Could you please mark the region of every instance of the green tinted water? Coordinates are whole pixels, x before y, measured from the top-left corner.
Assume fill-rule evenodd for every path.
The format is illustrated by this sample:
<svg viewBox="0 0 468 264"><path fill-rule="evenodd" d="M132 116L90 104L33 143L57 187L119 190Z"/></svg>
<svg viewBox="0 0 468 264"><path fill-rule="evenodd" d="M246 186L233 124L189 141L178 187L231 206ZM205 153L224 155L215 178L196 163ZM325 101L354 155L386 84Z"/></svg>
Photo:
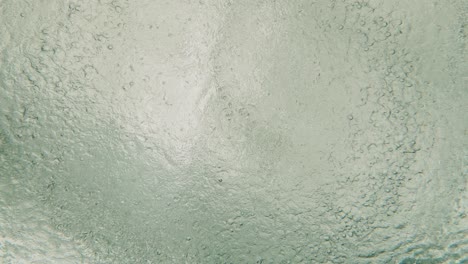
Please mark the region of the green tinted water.
<svg viewBox="0 0 468 264"><path fill-rule="evenodd" d="M0 263L464 263L468 261L467 182L467 48L467 3L461 0L439 1L328 0L270 1L225 0L181 1L140 0L60 1L0 0Z"/></svg>

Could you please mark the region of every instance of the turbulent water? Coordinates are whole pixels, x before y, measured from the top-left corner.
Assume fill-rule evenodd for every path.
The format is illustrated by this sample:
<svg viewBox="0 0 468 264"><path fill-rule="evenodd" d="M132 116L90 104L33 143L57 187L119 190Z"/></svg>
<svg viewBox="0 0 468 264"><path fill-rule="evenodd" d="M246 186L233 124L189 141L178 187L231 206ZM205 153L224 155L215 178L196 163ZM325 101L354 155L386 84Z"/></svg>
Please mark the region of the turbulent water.
<svg viewBox="0 0 468 264"><path fill-rule="evenodd" d="M463 0L360 0L202 0L196 1L130 0L0 0L0 263L460 263L468 263L468 172L467 168L468 102L468 65L467 61L468 3Z"/></svg>

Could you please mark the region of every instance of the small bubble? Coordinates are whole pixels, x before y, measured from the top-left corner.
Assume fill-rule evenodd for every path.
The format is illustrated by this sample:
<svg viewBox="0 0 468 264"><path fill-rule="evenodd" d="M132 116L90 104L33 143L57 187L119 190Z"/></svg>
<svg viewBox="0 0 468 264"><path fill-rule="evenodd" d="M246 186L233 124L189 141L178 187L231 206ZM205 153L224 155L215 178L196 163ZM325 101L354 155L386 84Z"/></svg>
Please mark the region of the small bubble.
<svg viewBox="0 0 468 264"><path fill-rule="evenodd" d="M347 116L348 120L353 120L354 118L352 114L350 114Z"/></svg>
<svg viewBox="0 0 468 264"><path fill-rule="evenodd" d="M51 49L48 45L44 45L41 47L41 51L51 51Z"/></svg>
<svg viewBox="0 0 468 264"><path fill-rule="evenodd" d="M20 16L24 18L25 16L25 14L24 13L20 13Z"/></svg>
<svg viewBox="0 0 468 264"><path fill-rule="evenodd" d="M110 50L114 49L113 48L113 45L109 45L106 47Z"/></svg>
<svg viewBox="0 0 468 264"><path fill-rule="evenodd" d="M337 28L340 30L341 30L345 27L342 25L341 25Z"/></svg>

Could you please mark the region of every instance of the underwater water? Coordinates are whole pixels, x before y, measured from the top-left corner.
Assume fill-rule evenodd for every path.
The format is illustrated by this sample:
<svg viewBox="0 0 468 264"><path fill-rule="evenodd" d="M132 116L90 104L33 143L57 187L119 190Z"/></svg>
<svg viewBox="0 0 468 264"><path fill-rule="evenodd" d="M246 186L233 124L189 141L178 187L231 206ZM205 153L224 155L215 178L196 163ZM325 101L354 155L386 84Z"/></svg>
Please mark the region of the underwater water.
<svg viewBox="0 0 468 264"><path fill-rule="evenodd" d="M468 263L468 169L468 65L467 61L468 3L463 0L361 0L188 0L174 1L152 0L0 0L0 263L424 263Z"/></svg>

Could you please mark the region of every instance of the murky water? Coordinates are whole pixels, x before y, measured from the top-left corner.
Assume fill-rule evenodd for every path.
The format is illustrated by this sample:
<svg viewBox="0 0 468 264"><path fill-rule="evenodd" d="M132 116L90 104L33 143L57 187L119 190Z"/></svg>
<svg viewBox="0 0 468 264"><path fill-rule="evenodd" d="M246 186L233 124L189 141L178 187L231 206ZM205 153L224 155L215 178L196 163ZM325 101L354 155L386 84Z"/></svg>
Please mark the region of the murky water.
<svg viewBox="0 0 468 264"><path fill-rule="evenodd" d="M467 72L468 5L465 0L365 1L331 0L265 1L232 0L168 1L0 0L0 263L468 263L467 178Z"/></svg>

